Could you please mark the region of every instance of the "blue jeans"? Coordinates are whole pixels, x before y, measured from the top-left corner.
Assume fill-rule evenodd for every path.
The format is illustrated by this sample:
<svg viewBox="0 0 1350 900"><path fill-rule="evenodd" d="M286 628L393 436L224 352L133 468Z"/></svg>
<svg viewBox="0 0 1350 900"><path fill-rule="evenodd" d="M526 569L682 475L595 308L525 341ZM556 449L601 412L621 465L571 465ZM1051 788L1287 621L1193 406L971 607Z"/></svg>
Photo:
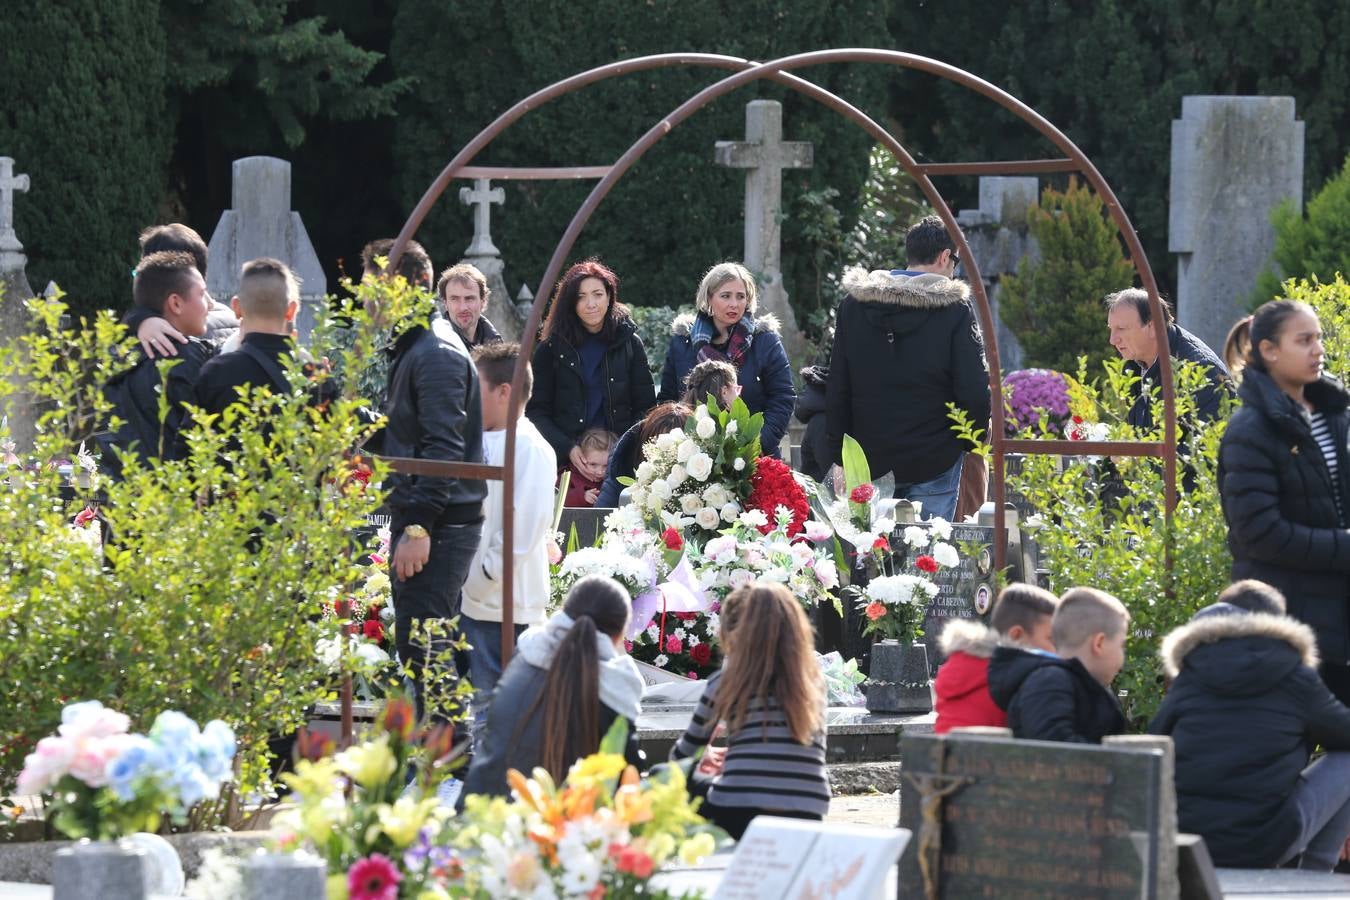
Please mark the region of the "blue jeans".
<svg viewBox="0 0 1350 900"><path fill-rule="evenodd" d="M473 732L476 739L485 724L491 696L502 673L501 643L502 623L498 621L484 621L461 615L459 623L459 631L469 643L469 679L474 691L472 704L473 714ZM517 640L527 626L514 624L513 628Z"/></svg>
<svg viewBox="0 0 1350 900"><path fill-rule="evenodd" d="M1337 863L1342 847L1350 836L1350 751L1333 751L1327 753L1304 770L1293 792L1302 827L1299 837L1281 860L1282 864L1302 854L1299 868L1327 872L1332 871Z"/></svg>
<svg viewBox="0 0 1350 900"><path fill-rule="evenodd" d="M961 473L964 457L963 453L951 469L929 481L917 483L896 483L893 498L922 502L922 518L942 517L950 522L954 517L958 500Z"/></svg>

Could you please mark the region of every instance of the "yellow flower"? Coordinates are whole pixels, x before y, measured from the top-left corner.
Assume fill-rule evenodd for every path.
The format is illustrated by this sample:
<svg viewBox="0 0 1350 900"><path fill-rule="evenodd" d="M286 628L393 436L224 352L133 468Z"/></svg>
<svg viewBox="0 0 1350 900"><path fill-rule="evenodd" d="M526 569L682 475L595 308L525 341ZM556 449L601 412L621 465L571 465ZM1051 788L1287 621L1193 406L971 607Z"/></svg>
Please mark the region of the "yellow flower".
<svg viewBox="0 0 1350 900"><path fill-rule="evenodd" d="M572 765L567 777L567 784L579 787L588 787L617 779L627 766L626 760L622 755L597 753L584 758Z"/></svg>
<svg viewBox="0 0 1350 900"><path fill-rule="evenodd" d="M338 767L332 759L326 758L316 762L304 759L297 762L294 773L282 774L282 779L293 791L302 797L316 799L324 797L331 793L337 785Z"/></svg>
<svg viewBox="0 0 1350 900"><path fill-rule="evenodd" d="M437 807L438 801L435 796L417 802L409 797L401 798L392 805L382 804L377 810L379 825L371 830L382 830L399 849L409 847L416 838L419 831L425 823L430 812Z"/></svg>
<svg viewBox="0 0 1350 900"><path fill-rule="evenodd" d="M449 895L444 889L434 886L430 888L425 889L417 894L416 900L449 900Z"/></svg>
<svg viewBox="0 0 1350 900"><path fill-rule="evenodd" d="M617 790L614 796L614 809L621 820L630 825L642 824L651 820L653 816L651 797L644 794L640 786L636 785L624 785Z"/></svg>
<svg viewBox="0 0 1350 900"><path fill-rule="evenodd" d="M711 834L703 832L683 842L680 848L679 855L681 862L687 865L692 866L699 864L702 860L713 853L717 847Z"/></svg>
<svg viewBox="0 0 1350 900"><path fill-rule="evenodd" d="M325 882L326 892L326 900L348 900L349 894L348 895L347 876L345 873L329 875Z"/></svg>
<svg viewBox="0 0 1350 900"><path fill-rule="evenodd" d="M335 760L339 770L351 778L359 785L368 789L377 787L385 782L394 774L397 767L397 761L389 746L388 735L350 748L338 754Z"/></svg>
<svg viewBox="0 0 1350 900"><path fill-rule="evenodd" d="M676 846L674 837L666 833L659 833L646 843L647 854L652 858L654 865L660 866L674 853Z"/></svg>

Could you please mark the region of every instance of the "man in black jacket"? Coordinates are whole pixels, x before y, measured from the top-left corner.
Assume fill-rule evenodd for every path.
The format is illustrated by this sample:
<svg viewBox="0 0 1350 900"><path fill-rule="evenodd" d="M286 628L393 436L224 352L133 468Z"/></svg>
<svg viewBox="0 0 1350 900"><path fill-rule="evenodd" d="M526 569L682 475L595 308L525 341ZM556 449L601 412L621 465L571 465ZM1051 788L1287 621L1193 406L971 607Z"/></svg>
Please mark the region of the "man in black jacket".
<svg viewBox="0 0 1350 900"><path fill-rule="evenodd" d="M1333 697L1316 673L1318 654L1312 629L1285 615L1282 593L1261 581L1243 580L1230 586L1209 606L1163 640L1162 655L1172 687L1148 730L1173 737L1176 756L1175 779L1180 830L1201 834L1217 866L1274 867L1301 856L1300 868L1331 871L1350 832L1350 710ZM1328 752L1309 767L1309 750L1317 743Z"/></svg>
<svg viewBox="0 0 1350 900"><path fill-rule="evenodd" d="M437 283L436 292L444 313L470 352L478 346L502 341L502 337L484 314L489 292L486 277L477 267L466 263L460 263L443 271Z"/></svg>
<svg viewBox="0 0 1350 900"><path fill-rule="evenodd" d="M391 575L397 654L412 676L419 718L425 717L428 682L452 673L441 668L447 657L449 620L459 615L463 583L480 539L486 485L481 480L395 473L388 479L392 545ZM411 312L387 324L392 328L389 372L384 409L388 421L378 440L378 451L389 456L453 462L483 462L483 447L479 379L466 347L447 321L434 314L430 292L433 269L424 248L410 241L396 270L418 289ZM377 258L387 256L391 242L381 241L368 245L364 254L367 277L379 277Z"/></svg>
<svg viewBox="0 0 1350 900"><path fill-rule="evenodd" d="M122 425L114 432L105 431L98 436L104 465L114 478L121 474L121 463L115 451L129 452L144 460L182 458L183 449L180 432L188 425L187 404L194 400L194 387L203 364L214 355L214 347L200 339L206 332L210 307L203 279L190 253L166 251L146 255L137 267L132 293L137 307L161 317L188 338L163 378L156 360L138 346L133 351L137 358L134 365L110 378L103 389ZM162 422L160 416L161 392L168 407Z"/></svg>
<svg viewBox="0 0 1350 900"><path fill-rule="evenodd" d="M967 447L952 433L947 404L952 402L982 428L990 417L990 391L980 331L969 301L969 285L952 278L960 261L951 238L938 216L928 216L910 228L906 237L907 269L866 273L861 267L846 271L843 284L849 294L839 308L827 385L826 444L832 462L839 463L845 433L860 443L874 477L893 471L896 497L923 501L923 514L951 519L955 512L963 457Z"/></svg>
<svg viewBox="0 0 1350 900"><path fill-rule="evenodd" d="M1141 377L1136 389L1136 398L1127 416L1128 424L1146 431L1153 427L1151 407L1160 372L1160 352L1146 292L1135 287L1109 294L1105 299L1111 344L1126 361L1126 371ZM1212 421L1220 416L1222 399L1232 393L1228 369L1214 351L1198 338L1175 323L1170 305L1163 299L1162 306L1167 323L1168 353L1175 363L1190 362L1205 367L1208 383L1195 394L1196 418L1201 421Z"/></svg>

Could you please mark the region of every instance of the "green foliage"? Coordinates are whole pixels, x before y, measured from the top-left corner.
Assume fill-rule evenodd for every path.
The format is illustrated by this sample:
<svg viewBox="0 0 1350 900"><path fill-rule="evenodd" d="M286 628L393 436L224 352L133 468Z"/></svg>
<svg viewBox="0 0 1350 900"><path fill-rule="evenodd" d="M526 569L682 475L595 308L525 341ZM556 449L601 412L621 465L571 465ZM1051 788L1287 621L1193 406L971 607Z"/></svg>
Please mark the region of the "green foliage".
<svg viewBox="0 0 1350 900"><path fill-rule="evenodd" d="M596 65L652 53L687 50L761 59L825 47L861 46L884 41L884 2L852 0L828 6L799 0L789 3L665 0L636 5L626 0L600 0L583 4L560 0L529 0L523 3L448 4L437 0L404 0L395 16L390 58L397 75L416 78L417 88L400 103L394 167L404 208L409 208L458 148L510 105L534 91ZM600 256L624 278L620 294L628 304L676 306L689 300L701 274L713 263L743 255L742 200L744 172L719 168L711 161L715 141L744 139L744 103L758 97L784 100L785 139L815 142L814 168L784 173L785 213L802 192L828 186L840 191L839 208L846 224L854 218L871 142L855 125L788 90L760 82L719 99L671 132L614 188L580 237L572 257ZM727 74L724 70L673 68L615 78L531 112L500 138L478 161L498 165L591 165L612 163L627 146L695 92ZM494 211L494 237L513 273L537 292L552 290L537 283L568 221L593 185L586 182L511 182L504 207ZM798 220L788 215L782 232L786 287L800 317L835 298L812 295L812 259ZM802 75L866 108L880 105L886 75L874 67L833 67L803 70ZM459 252L470 240L470 221L450 189L418 234L436 259ZM447 65L447 54L466 60Z"/></svg>
<svg viewBox="0 0 1350 900"><path fill-rule="evenodd" d="M661 375L669 348L671 336L671 324L676 317L682 314L694 315L694 307L688 304L674 309L664 306L638 307L629 307L646 353L648 364L653 376L654 381L659 392ZM691 297L698 285L693 283L689 292Z"/></svg>
<svg viewBox="0 0 1350 900"><path fill-rule="evenodd" d="M1104 314L1099 303L1106 294L1133 285L1134 270L1122 251L1114 225L1105 216L1104 202L1087 188L1072 181L1064 193L1048 187L1043 193L1039 207L1028 210L1028 225L1039 246L1041 260L1023 259L1017 274L1005 277L1000 302L1002 318L1016 335L1024 351L1026 366L1071 371L1079 354L1089 347L1086 355L1093 367L1108 358L1110 349L1105 339Z"/></svg>
<svg viewBox="0 0 1350 900"><path fill-rule="evenodd" d="M0 496L0 568L8 574L0 586L0 704L23 715L9 716L0 739L0 773L13 774L38 737L55 730L64 702L95 698L127 713L142 729L161 709L179 709L198 721L223 718L238 732L244 792L266 783L266 740L304 724L306 707L331 695L332 682L314 658L316 640L333 634L341 621L321 616L323 605L354 592L362 571L351 562L352 534L381 503L380 492L349 477L348 453L370 435L353 390L316 408L298 362L291 367L292 391L278 398L264 388L246 393L219 417L198 416L203 427L189 431L187 459L143 465L126 456L123 481L101 479L94 458L81 455L72 478L45 462L67 457L110 412L100 386L85 373L117 371L132 341L106 311L62 331L63 301L39 299L28 304L35 320L28 336L0 350L0 373L33 384L40 413L33 468L7 467L8 487ZM348 355L356 359L372 353L374 330L362 310L365 299L389 306L405 305L406 285L364 284L340 309L363 334ZM97 523L82 528L70 524L76 512L96 503L112 537L99 548ZM376 464L373 483L385 472Z"/></svg>
<svg viewBox="0 0 1350 900"><path fill-rule="evenodd" d="M1282 296L1307 303L1316 311L1322 328L1325 353L1324 367L1327 371L1343 381L1350 380L1350 285L1340 273L1329 283L1321 283L1315 278L1311 280L1290 279L1283 286Z"/></svg>
<svg viewBox="0 0 1350 900"><path fill-rule="evenodd" d="M1282 204L1271 214L1276 234L1274 257L1275 269L1262 272L1253 296L1253 307L1281 296L1281 279L1314 277L1325 280L1350 271L1350 156L1340 172L1327 181L1307 205L1306 216L1300 214L1291 200Z"/></svg>

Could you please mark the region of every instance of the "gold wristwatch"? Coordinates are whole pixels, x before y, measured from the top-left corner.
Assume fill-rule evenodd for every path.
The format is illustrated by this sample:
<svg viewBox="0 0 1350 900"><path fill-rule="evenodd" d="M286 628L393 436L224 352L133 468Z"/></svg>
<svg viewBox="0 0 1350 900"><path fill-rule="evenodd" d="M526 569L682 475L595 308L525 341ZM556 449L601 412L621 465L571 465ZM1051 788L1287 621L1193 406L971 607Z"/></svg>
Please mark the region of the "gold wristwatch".
<svg viewBox="0 0 1350 900"><path fill-rule="evenodd" d="M426 528L419 524L412 524L405 527L403 531L404 536L410 539L420 539L427 538L429 534Z"/></svg>

